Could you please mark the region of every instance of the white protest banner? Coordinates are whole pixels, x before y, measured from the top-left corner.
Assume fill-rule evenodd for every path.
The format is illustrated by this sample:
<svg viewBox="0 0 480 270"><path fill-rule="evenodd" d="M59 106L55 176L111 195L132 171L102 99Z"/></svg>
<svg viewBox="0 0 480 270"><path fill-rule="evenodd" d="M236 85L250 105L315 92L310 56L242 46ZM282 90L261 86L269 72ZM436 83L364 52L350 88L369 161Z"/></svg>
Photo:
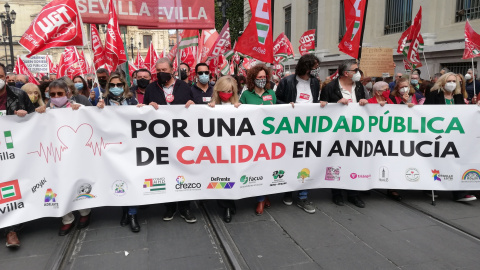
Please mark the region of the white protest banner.
<svg viewBox="0 0 480 270"><path fill-rule="evenodd" d="M213 108L196 104L187 109L182 106L161 106L156 112L150 105L139 109L133 106L109 107L102 110L95 107L83 107L76 111L65 109L50 110L43 114L34 113L22 118L15 116L0 116L0 227L43 217L59 217L73 210L106 206L140 205L175 201L205 199L235 199L298 190L320 188L336 188L360 190L379 189L458 190L480 190L480 158L479 154L480 122L478 106L408 106L368 104L367 106L331 104L321 109L318 103L292 106L288 105L262 106L242 105L237 109L232 106L217 106Z"/></svg>
<svg viewBox="0 0 480 270"><path fill-rule="evenodd" d="M49 73L49 66L47 60L48 55L36 55L32 56L28 59L26 55L21 55L21 58L31 73Z"/></svg>

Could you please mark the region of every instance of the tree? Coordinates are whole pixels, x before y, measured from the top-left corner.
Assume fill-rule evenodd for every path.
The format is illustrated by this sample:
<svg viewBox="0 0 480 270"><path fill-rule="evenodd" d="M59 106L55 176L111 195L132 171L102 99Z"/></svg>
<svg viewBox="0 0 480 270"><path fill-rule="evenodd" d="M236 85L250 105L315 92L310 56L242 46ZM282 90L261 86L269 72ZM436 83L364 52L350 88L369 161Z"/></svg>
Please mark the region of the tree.
<svg viewBox="0 0 480 270"><path fill-rule="evenodd" d="M244 30L244 0L227 0L226 16L226 18L229 22L230 32L231 37L232 47L239 36L239 32ZM222 12L221 8L215 5L215 26L216 29L219 34L223 27Z"/></svg>

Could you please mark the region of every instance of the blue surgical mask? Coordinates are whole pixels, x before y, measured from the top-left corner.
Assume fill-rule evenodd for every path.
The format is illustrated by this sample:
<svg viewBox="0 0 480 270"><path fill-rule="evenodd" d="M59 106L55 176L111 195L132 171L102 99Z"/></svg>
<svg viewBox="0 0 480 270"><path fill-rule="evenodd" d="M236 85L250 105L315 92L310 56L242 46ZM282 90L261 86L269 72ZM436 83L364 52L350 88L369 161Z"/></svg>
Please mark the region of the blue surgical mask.
<svg viewBox="0 0 480 270"><path fill-rule="evenodd" d="M110 88L109 90L113 95L117 96L121 95L124 91L124 89L119 87L112 87L114 88Z"/></svg>
<svg viewBox="0 0 480 270"><path fill-rule="evenodd" d="M133 85L136 86L137 86L137 79L133 79Z"/></svg>
<svg viewBox="0 0 480 270"><path fill-rule="evenodd" d="M84 86L83 83L75 83L75 88L78 90L82 90Z"/></svg>
<svg viewBox="0 0 480 270"><path fill-rule="evenodd" d="M199 75L199 82L202 84L207 84L209 81L209 75L205 74L201 74L203 75Z"/></svg>
<svg viewBox="0 0 480 270"><path fill-rule="evenodd" d="M50 92L45 92L45 98L49 98L48 99L50 98L49 93Z"/></svg>
<svg viewBox="0 0 480 270"><path fill-rule="evenodd" d="M15 87L20 89L24 84L25 83L20 82L16 82L15 85Z"/></svg>
<svg viewBox="0 0 480 270"><path fill-rule="evenodd" d="M412 79L411 82L412 85L417 85L418 84L418 80L414 79Z"/></svg>

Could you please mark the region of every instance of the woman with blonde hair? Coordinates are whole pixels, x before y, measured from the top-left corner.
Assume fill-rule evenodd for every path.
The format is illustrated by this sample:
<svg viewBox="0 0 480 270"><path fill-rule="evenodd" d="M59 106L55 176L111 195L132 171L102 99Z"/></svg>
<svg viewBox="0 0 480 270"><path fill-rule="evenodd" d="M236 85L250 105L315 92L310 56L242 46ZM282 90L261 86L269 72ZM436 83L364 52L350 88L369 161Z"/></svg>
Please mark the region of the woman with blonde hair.
<svg viewBox="0 0 480 270"><path fill-rule="evenodd" d="M213 108L216 105L233 105L239 102L238 91L238 83L233 77L229 76L224 76L219 78L215 85L213 89L213 93L211 102L208 105ZM224 209L224 214L223 218L226 223L230 223L232 219L232 215L236 214L236 208L234 200L217 200L219 206Z"/></svg>
<svg viewBox="0 0 480 270"><path fill-rule="evenodd" d="M40 90L38 86L32 83L28 83L24 85L23 85L21 89L21 90L25 91L28 95L35 108L37 108L41 106L44 106L45 104L43 101L42 96Z"/></svg>
<svg viewBox="0 0 480 270"><path fill-rule="evenodd" d="M427 95L425 103L427 105L462 105L466 104L462 92L462 87L459 78L454 73L450 72L445 74L440 77ZM460 202L463 202L476 200L476 196L468 194L469 193L465 191L452 191L453 199Z"/></svg>
<svg viewBox="0 0 480 270"><path fill-rule="evenodd" d="M123 76L112 72L112 76L109 78L103 97L104 97L103 101L104 101L102 105L96 107L102 108L106 105L108 106L131 105L137 105L138 101L133 97L133 93L131 93Z"/></svg>
<svg viewBox="0 0 480 270"><path fill-rule="evenodd" d="M456 74L457 79L458 78L461 90L461 92L464 98L465 104L469 104L468 99L468 94L466 90L466 81L463 75L461 74Z"/></svg>
<svg viewBox="0 0 480 270"><path fill-rule="evenodd" d="M403 78L403 77L398 79L395 86L393 91L391 92L390 99L394 104L407 104L409 108L415 105L419 104L416 98L415 94L415 90L411 85L408 78Z"/></svg>
<svg viewBox="0 0 480 270"><path fill-rule="evenodd" d="M229 76L222 76L216 83L214 87L212 96L212 100L209 104L210 107L214 107L216 103L217 104L234 104L239 102L237 82L233 77Z"/></svg>

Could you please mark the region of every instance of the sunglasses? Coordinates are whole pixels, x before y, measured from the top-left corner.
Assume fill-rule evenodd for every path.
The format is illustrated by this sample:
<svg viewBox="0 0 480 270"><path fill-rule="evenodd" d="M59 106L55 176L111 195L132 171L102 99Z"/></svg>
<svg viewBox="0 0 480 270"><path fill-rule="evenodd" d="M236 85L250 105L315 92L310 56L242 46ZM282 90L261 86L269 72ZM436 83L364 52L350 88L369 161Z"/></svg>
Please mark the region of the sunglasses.
<svg viewBox="0 0 480 270"><path fill-rule="evenodd" d="M347 70L349 71L358 72L359 70L359 68L355 68L354 70Z"/></svg>
<svg viewBox="0 0 480 270"><path fill-rule="evenodd" d="M122 87L123 88L125 84L123 83L116 83L118 84L113 83L109 83L109 87L111 88L116 87Z"/></svg>
<svg viewBox="0 0 480 270"><path fill-rule="evenodd" d="M48 94L50 95L48 96L53 97L63 97L65 94L65 92L52 92Z"/></svg>
<svg viewBox="0 0 480 270"><path fill-rule="evenodd" d="M198 75L208 75L211 73L208 71L200 71L199 70Z"/></svg>

